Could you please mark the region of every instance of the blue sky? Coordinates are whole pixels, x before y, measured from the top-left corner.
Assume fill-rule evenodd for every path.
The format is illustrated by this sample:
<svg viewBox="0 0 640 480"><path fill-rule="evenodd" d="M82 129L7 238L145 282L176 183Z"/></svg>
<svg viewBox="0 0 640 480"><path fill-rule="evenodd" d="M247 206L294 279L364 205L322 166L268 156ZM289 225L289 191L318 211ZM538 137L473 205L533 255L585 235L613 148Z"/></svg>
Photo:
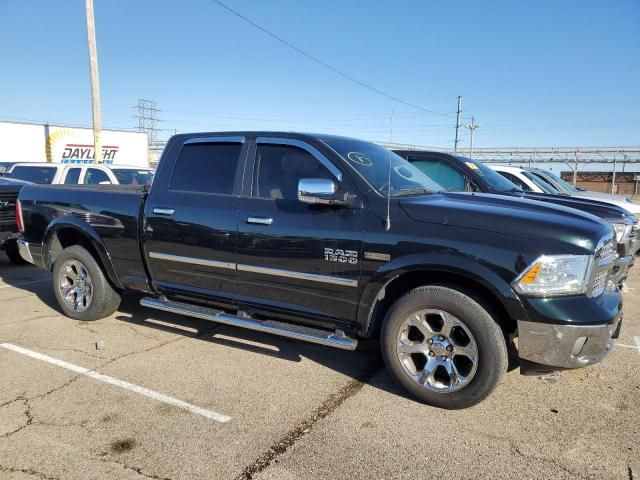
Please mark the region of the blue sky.
<svg viewBox="0 0 640 480"><path fill-rule="evenodd" d="M637 146L640 142L640 4L639 0L570 0L441 2L412 0L378 1L223 0L235 10L332 66L393 96L445 115L434 115L402 105L356 85L287 48L209 0L94 0L104 127L136 127L134 106L140 97L158 102L164 138L171 132L240 129L263 129L329 132L374 140L449 147L453 144L457 95L463 95L464 124L472 114L480 125L473 142L478 147L517 146ZM2 0L0 4L0 119L28 119L87 126L91 123L90 92L83 0L46 1ZM468 146L468 130L462 129L462 146Z"/></svg>

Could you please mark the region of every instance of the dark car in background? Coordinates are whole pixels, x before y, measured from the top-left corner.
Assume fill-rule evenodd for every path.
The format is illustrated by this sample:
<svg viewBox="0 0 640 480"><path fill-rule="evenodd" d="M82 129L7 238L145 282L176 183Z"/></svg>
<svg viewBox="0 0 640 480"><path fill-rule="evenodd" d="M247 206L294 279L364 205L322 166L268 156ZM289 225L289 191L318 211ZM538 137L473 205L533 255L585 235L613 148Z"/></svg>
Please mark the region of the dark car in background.
<svg viewBox="0 0 640 480"><path fill-rule="evenodd" d="M29 182L9 178L1 177L0 180L0 250L4 250L11 262L18 264L22 264L26 263L20 255L18 249L17 243L18 233L18 226L16 220L16 203L19 193L23 186L28 185Z"/></svg>
<svg viewBox="0 0 640 480"><path fill-rule="evenodd" d="M637 249L638 221L632 213L620 207L595 200L543 193L526 192L487 165L467 157L452 155L447 153L430 151L396 150L394 152L407 160L428 176L450 191L465 191L503 195L550 203L576 209L597 216L611 224L616 234L618 256L614 273L615 281L620 285L625 279Z"/></svg>

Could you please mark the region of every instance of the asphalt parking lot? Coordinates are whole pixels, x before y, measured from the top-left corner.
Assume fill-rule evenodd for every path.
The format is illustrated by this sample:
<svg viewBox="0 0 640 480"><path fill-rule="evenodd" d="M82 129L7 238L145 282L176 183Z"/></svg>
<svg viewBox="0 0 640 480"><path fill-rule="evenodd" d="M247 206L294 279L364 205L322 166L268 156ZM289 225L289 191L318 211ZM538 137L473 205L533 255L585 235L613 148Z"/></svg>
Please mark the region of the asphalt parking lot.
<svg viewBox="0 0 640 480"><path fill-rule="evenodd" d="M135 297L127 298L118 313L98 322L79 322L61 316L56 309L48 274L31 266L13 267L2 253L0 265L0 478L85 479L166 479L431 478L547 478L640 479L640 294L640 267L633 268L625 294L625 321L618 344L604 362L590 368L537 377L521 377L517 370L509 372L495 393L482 404L464 411L444 411L422 405L405 397L389 380L372 344L350 353L140 308Z"/></svg>

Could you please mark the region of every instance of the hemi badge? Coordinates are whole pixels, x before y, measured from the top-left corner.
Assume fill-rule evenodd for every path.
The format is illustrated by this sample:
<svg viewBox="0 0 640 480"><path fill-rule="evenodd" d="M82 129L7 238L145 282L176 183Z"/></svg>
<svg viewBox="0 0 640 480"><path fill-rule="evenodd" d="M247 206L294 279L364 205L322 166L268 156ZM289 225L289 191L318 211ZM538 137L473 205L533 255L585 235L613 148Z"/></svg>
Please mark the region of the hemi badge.
<svg viewBox="0 0 640 480"><path fill-rule="evenodd" d="M372 252L365 252L364 255L365 259L373 260L386 261L390 261L390 255L388 254Z"/></svg>

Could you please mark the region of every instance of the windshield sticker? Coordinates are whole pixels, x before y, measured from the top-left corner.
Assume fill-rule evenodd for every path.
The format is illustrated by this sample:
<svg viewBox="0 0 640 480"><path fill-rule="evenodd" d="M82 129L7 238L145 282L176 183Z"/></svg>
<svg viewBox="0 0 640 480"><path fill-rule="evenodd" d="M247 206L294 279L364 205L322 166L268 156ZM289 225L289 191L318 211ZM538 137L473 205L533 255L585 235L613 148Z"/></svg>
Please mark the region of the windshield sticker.
<svg viewBox="0 0 640 480"><path fill-rule="evenodd" d="M365 154L358 152L348 152L347 157L350 161L359 165L360 165L368 167L372 165L372 161Z"/></svg>
<svg viewBox="0 0 640 480"><path fill-rule="evenodd" d="M475 163L471 162L465 162L465 163L470 169L475 170L479 170L479 168Z"/></svg>

